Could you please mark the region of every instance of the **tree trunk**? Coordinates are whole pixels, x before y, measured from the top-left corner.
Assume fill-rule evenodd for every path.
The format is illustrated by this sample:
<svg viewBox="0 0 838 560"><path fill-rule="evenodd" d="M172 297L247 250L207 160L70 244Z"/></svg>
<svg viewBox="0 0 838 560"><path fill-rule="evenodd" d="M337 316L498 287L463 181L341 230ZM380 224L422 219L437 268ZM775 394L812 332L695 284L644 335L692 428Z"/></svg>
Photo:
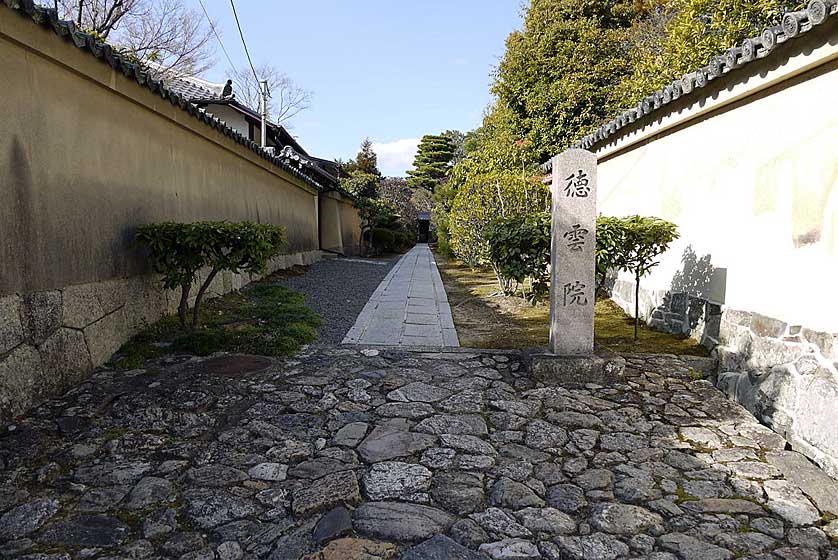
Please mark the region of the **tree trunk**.
<svg viewBox="0 0 838 560"><path fill-rule="evenodd" d="M218 272L218 269L213 268L204 282L199 289L193 310L192 329L193 330L198 326L200 314L200 305L205 292L214 279Z"/></svg>
<svg viewBox="0 0 838 560"><path fill-rule="evenodd" d="M191 283L183 283L181 286L181 297L178 308L178 315L180 324L183 329L188 332L191 331L190 327L187 322L188 300L191 287Z"/></svg>
<svg viewBox="0 0 838 560"><path fill-rule="evenodd" d="M640 277L639 273L636 273L635 299L635 314L634 337L634 341L637 342L638 340L639 313L639 295Z"/></svg>

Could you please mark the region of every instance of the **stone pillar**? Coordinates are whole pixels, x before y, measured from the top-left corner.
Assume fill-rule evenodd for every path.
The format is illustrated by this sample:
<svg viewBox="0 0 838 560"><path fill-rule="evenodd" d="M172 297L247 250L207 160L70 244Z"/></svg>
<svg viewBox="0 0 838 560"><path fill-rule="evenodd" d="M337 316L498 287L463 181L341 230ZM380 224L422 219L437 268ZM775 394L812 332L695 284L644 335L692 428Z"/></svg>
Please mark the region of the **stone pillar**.
<svg viewBox="0 0 838 560"><path fill-rule="evenodd" d="M594 333L596 221L596 173L597 159L593 153L579 149L570 149L553 158L552 201L551 283L550 298L550 352L560 356L589 356L593 355Z"/></svg>

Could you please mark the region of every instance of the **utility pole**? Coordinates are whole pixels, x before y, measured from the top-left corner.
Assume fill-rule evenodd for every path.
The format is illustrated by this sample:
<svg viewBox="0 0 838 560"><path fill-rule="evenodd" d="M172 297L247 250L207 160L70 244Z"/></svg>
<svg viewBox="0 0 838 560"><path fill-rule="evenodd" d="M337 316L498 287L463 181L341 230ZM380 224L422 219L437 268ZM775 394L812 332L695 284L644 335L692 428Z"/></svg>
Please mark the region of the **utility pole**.
<svg viewBox="0 0 838 560"><path fill-rule="evenodd" d="M267 80L262 80L258 83L260 84L261 102L261 145L263 148L267 146L267 119L268 117L267 100L269 96Z"/></svg>

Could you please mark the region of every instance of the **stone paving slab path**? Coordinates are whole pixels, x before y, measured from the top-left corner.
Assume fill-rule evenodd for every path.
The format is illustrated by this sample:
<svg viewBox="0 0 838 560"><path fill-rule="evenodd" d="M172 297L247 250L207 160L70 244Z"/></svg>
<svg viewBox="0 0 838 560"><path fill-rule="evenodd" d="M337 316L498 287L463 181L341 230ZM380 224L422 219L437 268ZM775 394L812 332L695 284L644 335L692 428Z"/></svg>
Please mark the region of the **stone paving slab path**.
<svg viewBox="0 0 838 560"><path fill-rule="evenodd" d="M459 347L459 344L445 290L435 260L427 244L418 244L404 255L380 284L343 340L343 344L409 346Z"/></svg>
<svg viewBox="0 0 838 560"><path fill-rule="evenodd" d="M169 356L132 371L102 370L64 396L41 405L0 433L0 558L20 560L120 559L243 560L614 560L620 558L659 560L838 560L838 523L833 499L838 485L824 480L816 493L783 472L783 464L812 464L786 447L786 442L673 356L627 356L626 375L610 386L545 383L530 378L525 357L517 352L449 350L436 352L376 347L317 347L285 360L243 356Z"/></svg>

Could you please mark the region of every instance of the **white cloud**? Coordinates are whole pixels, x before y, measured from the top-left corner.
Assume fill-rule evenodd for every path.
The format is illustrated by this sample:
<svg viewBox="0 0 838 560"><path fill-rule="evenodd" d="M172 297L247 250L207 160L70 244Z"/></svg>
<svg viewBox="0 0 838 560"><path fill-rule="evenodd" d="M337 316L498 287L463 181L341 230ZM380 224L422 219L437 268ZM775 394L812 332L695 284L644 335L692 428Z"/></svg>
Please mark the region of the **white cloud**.
<svg viewBox="0 0 838 560"><path fill-rule="evenodd" d="M407 169L411 169L420 139L421 138L407 138L397 140L390 142L373 142L373 148L378 157L378 167L382 174L386 176L404 176Z"/></svg>

